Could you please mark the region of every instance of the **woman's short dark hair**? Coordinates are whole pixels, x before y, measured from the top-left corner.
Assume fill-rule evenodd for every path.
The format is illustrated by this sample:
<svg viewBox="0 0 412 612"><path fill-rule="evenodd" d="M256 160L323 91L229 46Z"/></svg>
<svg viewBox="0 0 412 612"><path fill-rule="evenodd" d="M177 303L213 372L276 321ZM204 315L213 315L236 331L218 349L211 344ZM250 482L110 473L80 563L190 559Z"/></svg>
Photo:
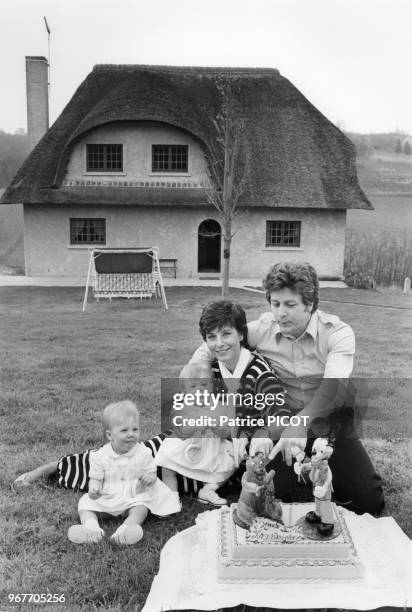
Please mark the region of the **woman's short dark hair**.
<svg viewBox="0 0 412 612"><path fill-rule="evenodd" d="M204 341L206 336L215 329L219 330L226 326L235 328L243 337L241 344L247 347L247 324L245 310L237 303L232 302L228 300L220 300L208 304L203 308L199 322L199 329Z"/></svg>
<svg viewBox="0 0 412 612"><path fill-rule="evenodd" d="M300 295L305 305L313 304L311 312L315 312L318 307L319 299L319 284L316 271L312 265L306 262L302 263L298 262L281 262L271 267L263 281L263 286L266 292L266 298L269 303L272 292L281 290L286 288Z"/></svg>

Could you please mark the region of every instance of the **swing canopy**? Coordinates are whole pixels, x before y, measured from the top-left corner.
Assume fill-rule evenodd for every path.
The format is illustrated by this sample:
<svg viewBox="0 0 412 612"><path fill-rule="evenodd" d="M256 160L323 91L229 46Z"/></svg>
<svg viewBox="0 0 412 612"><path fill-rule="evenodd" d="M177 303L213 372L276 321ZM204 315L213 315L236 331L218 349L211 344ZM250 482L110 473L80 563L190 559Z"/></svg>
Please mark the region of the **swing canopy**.
<svg viewBox="0 0 412 612"><path fill-rule="evenodd" d="M96 299L105 298L111 299L116 297L131 298L162 298L164 309L168 309L159 262L159 250L156 246L146 248L105 248L93 249L90 254L89 264L83 304L83 313L87 305L88 288L92 285L93 295Z"/></svg>

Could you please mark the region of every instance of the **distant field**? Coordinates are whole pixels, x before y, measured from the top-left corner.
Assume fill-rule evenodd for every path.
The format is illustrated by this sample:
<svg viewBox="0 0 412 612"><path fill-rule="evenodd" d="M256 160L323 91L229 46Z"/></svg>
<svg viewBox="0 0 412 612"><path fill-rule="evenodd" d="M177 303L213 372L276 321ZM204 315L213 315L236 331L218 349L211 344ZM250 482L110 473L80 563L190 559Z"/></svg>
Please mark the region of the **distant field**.
<svg viewBox="0 0 412 612"><path fill-rule="evenodd" d="M379 150L375 150L372 156L366 158L358 158L357 165L358 177L360 184L366 193L371 193L375 191L389 192L401 192L408 195L412 190L412 156L403 154Z"/></svg>
<svg viewBox="0 0 412 612"><path fill-rule="evenodd" d="M412 156L404 154L398 154L391 152L381 150L377 150L373 155L372 160L380 162L380 161L398 166L399 168L410 169L412 166Z"/></svg>
<svg viewBox="0 0 412 612"><path fill-rule="evenodd" d="M384 286L403 286L406 277L412 278L412 195L373 195L369 197L376 210L371 211L359 210L348 211L345 252L345 267L344 271L346 280L358 287L370 287L372 283Z"/></svg>
<svg viewBox="0 0 412 612"><path fill-rule="evenodd" d="M349 210L347 214L347 229L365 230L372 231L387 230L391 232L411 233L412 223L412 193L408 195L367 195L375 209L374 211L356 210Z"/></svg>

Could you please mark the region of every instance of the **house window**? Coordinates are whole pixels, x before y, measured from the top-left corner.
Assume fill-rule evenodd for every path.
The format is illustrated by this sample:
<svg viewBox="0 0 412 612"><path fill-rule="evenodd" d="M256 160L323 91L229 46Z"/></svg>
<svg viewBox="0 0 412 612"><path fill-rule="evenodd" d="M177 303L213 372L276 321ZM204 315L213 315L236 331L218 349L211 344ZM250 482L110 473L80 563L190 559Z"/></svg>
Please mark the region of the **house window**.
<svg viewBox="0 0 412 612"><path fill-rule="evenodd" d="M70 218L70 244L106 244L106 219L102 218Z"/></svg>
<svg viewBox="0 0 412 612"><path fill-rule="evenodd" d="M152 172L188 172L188 145L152 145Z"/></svg>
<svg viewBox="0 0 412 612"><path fill-rule="evenodd" d="M123 146L120 144L87 144L87 155L86 153L87 161L87 171L98 172L114 172L123 170Z"/></svg>
<svg viewBox="0 0 412 612"><path fill-rule="evenodd" d="M300 247L301 221L266 221L266 247L286 246L287 247Z"/></svg>

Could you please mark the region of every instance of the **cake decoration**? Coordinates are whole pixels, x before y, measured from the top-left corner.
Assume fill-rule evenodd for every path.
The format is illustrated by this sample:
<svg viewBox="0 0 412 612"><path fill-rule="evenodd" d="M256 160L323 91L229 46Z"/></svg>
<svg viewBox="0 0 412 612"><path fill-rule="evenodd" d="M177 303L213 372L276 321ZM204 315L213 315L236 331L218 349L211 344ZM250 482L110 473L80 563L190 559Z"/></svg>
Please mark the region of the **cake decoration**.
<svg viewBox="0 0 412 612"><path fill-rule="evenodd" d="M364 569L358 557L342 511L332 503L332 473L327 462L334 449L326 438L317 438L313 445L312 457L308 458L302 453L296 455L295 472L299 477L307 471L313 486L314 503L303 503L284 504L275 498L274 470L266 472L266 460L262 452L247 458L245 473L242 478L242 489L238 503L220 510L218 526L217 558L217 574L219 580L237 582L253 582L333 580L355 580L362 577Z"/></svg>
<svg viewBox="0 0 412 612"><path fill-rule="evenodd" d="M332 473L328 464L328 460L331 456L333 452L332 444L325 438L318 438L313 442L312 452L312 456L309 462L304 462L305 457L304 453L298 454L294 469L295 473L300 477L302 472L309 471L309 477L313 484L313 493L315 501L315 510L308 513L305 518L308 523L315 525L319 534L325 536L331 536L334 530L334 519L331 500L333 488L332 485Z"/></svg>
<svg viewBox="0 0 412 612"><path fill-rule="evenodd" d="M279 523L275 523L271 520L260 517L257 517L253 522L249 530L246 535L246 541L265 544L276 543L289 543L301 541L305 538L301 527L297 526L287 527Z"/></svg>
<svg viewBox="0 0 412 612"><path fill-rule="evenodd" d="M246 461L246 470L241 479L242 488L237 507L233 515L233 519L238 526L247 529L251 526L256 517L266 517L278 522L282 523L282 510L280 504L275 498L274 478L275 470L265 471L265 458L263 452L258 452L252 457L247 456Z"/></svg>

